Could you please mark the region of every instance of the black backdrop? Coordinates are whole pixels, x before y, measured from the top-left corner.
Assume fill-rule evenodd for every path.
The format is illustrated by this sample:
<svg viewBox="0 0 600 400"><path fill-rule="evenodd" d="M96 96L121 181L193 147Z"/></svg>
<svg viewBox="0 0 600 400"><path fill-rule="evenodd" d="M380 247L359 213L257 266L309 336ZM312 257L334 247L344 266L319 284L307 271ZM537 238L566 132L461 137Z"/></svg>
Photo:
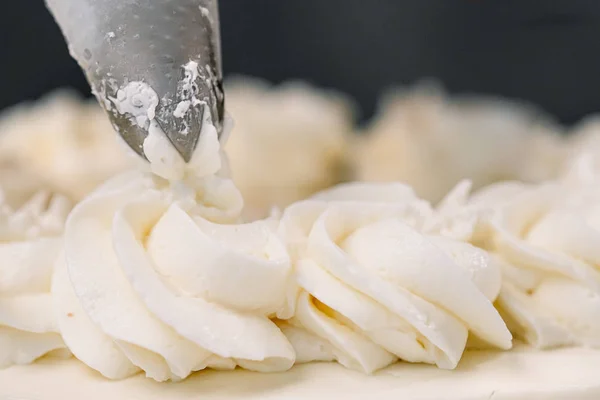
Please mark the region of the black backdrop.
<svg viewBox="0 0 600 400"><path fill-rule="evenodd" d="M225 74L245 74L263 77L275 82L293 78L305 79L322 86L340 89L353 95L362 107L364 117L372 113L379 94L390 85L405 84L432 77L439 79L452 92L488 93L524 99L538 104L567 123L576 121L584 115L600 109L600 0L228 0L220 0ZM69 57L58 29L40 0L4 0L0 6L0 108L28 99L35 98L56 87L72 86L88 95L89 89L77 66Z"/></svg>

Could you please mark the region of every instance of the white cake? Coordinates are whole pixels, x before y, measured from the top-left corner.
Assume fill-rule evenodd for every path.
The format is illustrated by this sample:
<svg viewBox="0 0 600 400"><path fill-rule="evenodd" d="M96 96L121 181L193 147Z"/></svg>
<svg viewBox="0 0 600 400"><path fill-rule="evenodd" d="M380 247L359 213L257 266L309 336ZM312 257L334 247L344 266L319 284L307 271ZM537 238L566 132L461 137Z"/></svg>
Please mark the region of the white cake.
<svg viewBox="0 0 600 400"><path fill-rule="evenodd" d="M597 155L592 151L569 155L569 165L562 178L540 184L498 183L471 194L471 182L460 182L437 206L418 196L410 186L402 183L344 183L292 204L270 217L246 223L243 219L243 197L229 174L217 132L206 114L197 149L189 163L185 163L155 121L148 121L149 134L142 146L149 162L111 179L79 202L71 212L67 199L50 191L30 196L43 187L37 181L22 187L13 176L0 181L0 368L0 400L51 400L68 398L211 399L395 398L416 400L600 399L600 270L600 194ZM327 176L307 186L305 195L321 186L338 181L338 177ZM345 142L345 128L334 134L337 143ZM46 180L62 188L64 182L48 174ZM329 150L338 155L340 146L334 144ZM553 164L547 176L557 175ZM293 91L288 104L293 110Z"/></svg>

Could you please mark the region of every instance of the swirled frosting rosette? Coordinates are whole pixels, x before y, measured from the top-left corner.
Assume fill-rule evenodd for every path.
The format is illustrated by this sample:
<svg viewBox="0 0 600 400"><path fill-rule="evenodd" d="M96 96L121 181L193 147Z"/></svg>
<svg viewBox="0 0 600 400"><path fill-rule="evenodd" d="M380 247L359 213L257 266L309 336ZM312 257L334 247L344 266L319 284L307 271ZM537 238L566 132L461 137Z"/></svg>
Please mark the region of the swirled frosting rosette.
<svg viewBox="0 0 600 400"><path fill-rule="evenodd" d="M377 182L400 181L411 185L420 197L437 202L459 181L466 178L472 180L475 187L479 188L500 180L513 179L534 182L555 178L565 156L566 144L558 133L560 129L550 122L536 110L518 103L483 97L451 97L435 87L421 85L413 89L395 93L385 98L379 111L365 133L356 142L356 180Z"/></svg>
<svg viewBox="0 0 600 400"><path fill-rule="evenodd" d="M514 183L496 184L477 193L468 200L468 185L454 192L453 198L446 198L445 208L448 233L458 234L492 252L502 266L503 282L497 305L513 333L530 344L540 348L564 345L587 345L596 347L600 345L600 254L598 246L600 242L600 191L596 185L571 180L537 185Z"/></svg>
<svg viewBox="0 0 600 400"><path fill-rule="evenodd" d="M243 195L246 203L245 213L253 217L265 215L274 206L283 207L347 179L350 145L354 128L350 101L343 95L330 91L319 90L299 82L290 82L273 88L264 82L247 78L226 81L227 109L235 120L232 134L225 147L231 163L232 178Z"/></svg>
<svg viewBox="0 0 600 400"><path fill-rule="evenodd" d="M183 379L193 372L205 368L231 369L237 366L258 371L278 371L290 368L294 361L294 351L285 336L269 317L281 315L290 271L290 261L283 242L278 239L271 221L258 221L248 224L237 223L244 202L230 179L215 175L221 163L215 129L202 133L199 146L201 164L195 164L196 172L179 181L169 181L150 173L134 172L114 178L79 204L69 217L65 232L65 256L56 273L53 286L60 326L65 341L76 357L106 377L118 379L143 371L147 376L159 381ZM146 149L152 163L167 160Z"/></svg>
<svg viewBox="0 0 600 400"><path fill-rule="evenodd" d="M72 93L60 91L51 94L34 103L19 105L14 109L0 114L0 162L8 161L17 165L19 169L25 170L75 200L80 200L104 181L133 166L134 162L122 152L120 142L104 113L97 103L85 101Z"/></svg>
<svg viewBox="0 0 600 400"><path fill-rule="evenodd" d="M66 198L47 191L39 191L23 203L10 202L10 189L0 187L0 368L16 364L27 364L46 354L53 352L67 353L53 313L51 293L51 280L54 264L61 250L63 225L70 208L70 202Z"/></svg>
<svg viewBox="0 0 600 400"><path fill-rule="evenodd" d="M409 187L400 184L355 184L343 185L322 193L312 199L294 204L284 211L279 231L286 240L293 262L299 292L295 316L281 326L296 349L298 362L317 360L336 360L347 367L369 373L386 366L398 359L435 364L442 368L454 368L460 360L470 333L484 341L504 349L511 348L511 335L492 303L500 290L500 271L486 252L467 243L422 232L433 215L429 204L418 199Z"/></svg>

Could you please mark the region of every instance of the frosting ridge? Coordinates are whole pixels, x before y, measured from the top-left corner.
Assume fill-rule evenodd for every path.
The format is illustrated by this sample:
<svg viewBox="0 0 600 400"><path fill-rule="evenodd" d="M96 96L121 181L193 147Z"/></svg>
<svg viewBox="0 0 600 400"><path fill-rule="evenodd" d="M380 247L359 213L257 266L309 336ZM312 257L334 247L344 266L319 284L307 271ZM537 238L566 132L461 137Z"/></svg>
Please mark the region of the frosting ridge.
<svg viewBox="0 0 600 400"><path fill-rule="evenodd" d="M446 199L446 222L462 220L464 238L491 252L502 267L502 288L497 301L497 305L512 332L532 345L542 348L564 345L579 345L598 346L600 327L596 322L600 311L600 274L598 270L599 254L595 244L600 238L597 207L600 193L593 185L582 183L592 174L588 171L580 170L579 179L556 181L538 185L530 185L515 183L500 183L481 190L469 198L468 189L462 194Z"/></svg>
<svg viewBox="0 0 600 400"><path fill-rule="evenodd" d="M58 351L67 354L53 311L50 284L55 261L59 255L62 247L61 237L64 221L70 208L70 201L59 195L55 195L47 191L40 191L19 207L13 208L4 202L4 193L0 189L0 368L15 364L27 364L48 353Z"/></svg>
<svg viewBox="0 0 600 400"><path fill-rule="evenodd" d="M485 252L469 244L426 234L422 230L431 216L431 207L416 197L408 187L400 184L348 184L317 195L314 199L292 205L284 213L279 231L289 243L300 292L295 316L285 328L302 360L323 358L324 354L306 355L300 352L311 348L304 342L293 342L316 336L329 345L327 356L349 367L369 373L388 365L398 358L408 361L433 363L443 368L455 368L465 348L469 331L486 341L502 348L511 348L511 336L492 304L498 292L500 276L497 267ZM307 333L288 333L295 329L304 329Z"/></svg>

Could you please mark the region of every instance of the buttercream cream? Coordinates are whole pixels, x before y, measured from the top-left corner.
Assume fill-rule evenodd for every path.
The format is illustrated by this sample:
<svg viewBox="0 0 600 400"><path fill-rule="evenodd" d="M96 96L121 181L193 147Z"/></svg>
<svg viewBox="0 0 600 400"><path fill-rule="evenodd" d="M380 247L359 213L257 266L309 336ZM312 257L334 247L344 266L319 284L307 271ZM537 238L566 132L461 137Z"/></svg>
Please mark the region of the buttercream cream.
<svg viewBox="0 0 600 400"><path fill-rule="evenodd" d="M477 193L467 200L468 184L447 198L440 210L448 226L453 226L444 234L457 234L492 252L502 267L503 283L497 305L513 333L536 347L546 347L575 344L579 345L598 346L600 335L600 278L598 253L596 244L600 239L598 208L600 192L594 185L577 184L557 181L539 185L528 185L516 183L496 184Z"/></svg>
<svg viewBox="0 0 600 400"><path fill-rule="evenodd" d="M265 216L273 206L284 207L295 201L301 200L323 189L349 178L347 169L350 162L349 145L353 137L353 121L350 102L346 97L334 92L319 90L297 82L290 82L274 88L260 82L245 79L226 82L227 108L236 122L231 137L225 147L231 163L232 178L242 193L247 205L246 214L252 217Z"/></svg>
<svg viewBox="0 0 600 400"><path fill-rule="evenodd" d="M64 353L65 345L62 339L53 312L50 285L54 264L62 248L61 236L65 219L70 208L70 202L65 197L41 190L24 203L17 206L11 206L4 199L4 192L0 188L0 368L15 364L26 364L50 352L57 351Z"/></svg>
<svg viewBox="0 0 600 400"><path fill-rule="evenodd" d="M221 163L216 129L202 131L197 151L187 168L192 168L189 174L174 167L180 164L167 163L156 169L153 164L162 162L160 152L171 151L169 141L150 142L145 148L154 170L169 178L182 179L169 181L149 172L133 172L114 178L81 202L70 215L65 229L65 257L54 278L53 287L61 331L65 341L75 356L107 377L117 379L143 371L147 376L159 381L183 379L193 372L205 368L232 369L238 366L257 371L281 371L291 367L295 358L293 347L269 317L286 316L282 309L290 272L290 261L284 245L277 237L270 220L238 224L243 203L240 193L230 179L218 175Z"/></svg>
<svg viewBox="0 0 600 400"><path fill-rule="evenodd" d="M288 244L300 290L295 316L282 327L295 348L298 361L334 359L348 367L369 373L389 365L398 358L406 361L431 363L443 368L455 368L465 348L469 332L489 343L506 349L511 347L511 336L493 305L500 287L500 270L486 252L461 241L425 234L423 230L433 213L428 203L419 200L409 187L399 184L347 184L319 194L312 199L292 205L283 214L280 231Z"/></svg>

